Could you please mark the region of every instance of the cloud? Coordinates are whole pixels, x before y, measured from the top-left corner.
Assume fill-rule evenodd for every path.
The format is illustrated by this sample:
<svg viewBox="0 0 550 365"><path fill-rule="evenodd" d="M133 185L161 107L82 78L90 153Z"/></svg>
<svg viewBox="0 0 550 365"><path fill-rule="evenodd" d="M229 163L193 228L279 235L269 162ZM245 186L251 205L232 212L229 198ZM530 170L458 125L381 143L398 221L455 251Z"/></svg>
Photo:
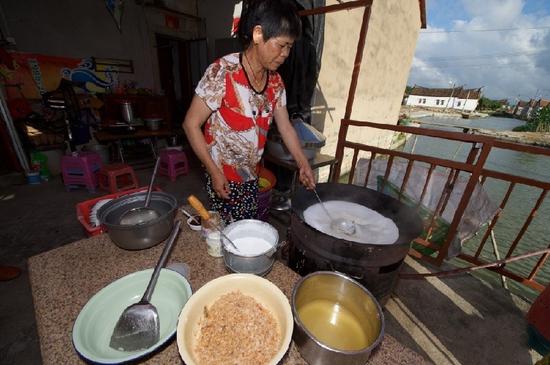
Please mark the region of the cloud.
<svg viewBox="0 0 550 365"><path fill-rule="evenodd" d="M457 85L465 85L469 88L484 87L484 94L492 98L507 98L513 103L517 97L524 99L542 95L550 99L550 32L550 16L543 14L531 15L524 11L524 0L461 0L464 11L460 19L453 20L446 30L454 32L420 34L408 83L431 87L449 87L449 81ZM508 29L511 28L522 28L514 31L502 31L462 32L469 29ZM427 32L437 32L445 29L428 27ZM548 27L545 29L527 29L527 28ZM439 2L437 6L445 6Z"/></svg>

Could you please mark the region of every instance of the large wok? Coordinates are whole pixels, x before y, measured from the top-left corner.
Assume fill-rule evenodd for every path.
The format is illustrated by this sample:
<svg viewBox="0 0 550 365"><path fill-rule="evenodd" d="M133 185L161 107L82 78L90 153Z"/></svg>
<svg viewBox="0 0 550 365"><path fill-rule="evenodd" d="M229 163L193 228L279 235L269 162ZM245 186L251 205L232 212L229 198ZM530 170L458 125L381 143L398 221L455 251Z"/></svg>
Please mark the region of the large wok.
<svg viewBox="0 0 550 365"><path fill-rule="evenodd" d="M302 275L319 270L331 270L343 272L358 280L363 284L384 304L397 280L397 276L403 261L409 250L411 241L420 235L423 228L421 219L414 209L405 205L397 200L374 190L349 184L322 183L317 185L317 191L323 201L337 200L357 203L374 210L393 221L397 225L399 232L398 238L394 244L360 243L337 238L321 232L309 225L305 222L303 212L310 206L318 203L314 193L302 187L298 188L292 198L292 207L290 231L290 237L291 249L289 255L289 265Z"/></svg>
<svg viewBox="0 0 550 365"><path fill-rule="evenodd" d="M319 183L316 188L321 200L325 201L336 200L352 202L362 205L374 210L393 221L397 226L399 230L399 236L394 245L404 244L409 245L412 240L420 235L422 231L422 222L416 211L393 198L371 189L349 184L325 183ZM303 187L299 187L296 191L292 198L292 210L303 222L304 218L303 213L309 206L319 203L312 191L308 191ZM315 231L326 236L327 235L316 230ZM376 244L376 242L369 242L369 244Z"/></svg>

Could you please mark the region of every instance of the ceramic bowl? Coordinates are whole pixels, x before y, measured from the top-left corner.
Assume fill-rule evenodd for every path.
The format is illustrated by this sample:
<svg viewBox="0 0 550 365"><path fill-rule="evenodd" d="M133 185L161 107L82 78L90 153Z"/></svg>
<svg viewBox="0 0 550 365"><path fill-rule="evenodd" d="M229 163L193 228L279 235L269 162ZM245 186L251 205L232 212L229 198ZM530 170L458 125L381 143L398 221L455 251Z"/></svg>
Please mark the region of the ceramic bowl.
<svg viewBox="0 0 550 365"><path fill-rule="evenodd" d="M251 296L271 312L276 319L281 337L279 344L279 350L268 364L275 365L282 359L288 348L292 337L293 325L293 318L289 301L279 288L268 280L252 274L229 274L208 282L195 293L186 304L181 312L177 330L177 342L180 355L186 365L197 364L197 358L194 352L196 345L197 335L200 329L199 324L204 315L205 309L212 305L222 295L235 291L239 291L245 295Z"/></svg>
<svg viewBox="0 0 550 365"><path fill-rule="evenodd" d="M188 218L186 222L190 229L196 231L200 231L202 230L201 219L200 215L193 215L192 217ZM197 223L198 220L198 225Z"/></svg>
<svg viewBox="0 0 550 365"><path fill-rule="evenodd" d="M176 330L179 314L192 293L189 283L183 276L172 270L162 269L152 297L151 302L157 309L160 321L160 340L150 348L143 350L131 352L120 351L109 347L110 338L116 323L125 308L141 299L152 273L152 268L130 274L115 281L102 289L92 297L82 309L75 322L72 335L73 344L77 352L83 357L91 362L103 364L112 364L125 362L137 359L153 352L172 338Z"/></svg>

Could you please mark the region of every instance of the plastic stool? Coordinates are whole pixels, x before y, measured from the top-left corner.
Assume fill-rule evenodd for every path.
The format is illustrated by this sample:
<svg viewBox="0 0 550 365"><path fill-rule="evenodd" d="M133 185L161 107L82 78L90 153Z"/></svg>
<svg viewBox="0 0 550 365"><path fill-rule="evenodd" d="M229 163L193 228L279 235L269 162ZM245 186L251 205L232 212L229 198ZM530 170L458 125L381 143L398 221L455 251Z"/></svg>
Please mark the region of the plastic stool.
<svg viewBox="0 0 550 365"><path fill-rule="evenodd" d="M180 151L172 149L165 149L160 152L160 157L161 159L159 169L159 173L162 175L168 176L172 182L176 181L177 176L182 174L187 175L189 168L188 161L186 155L183 151Z"/></svg>
<svg viewBox="0 0 550 365"><path fill-rule="evenodd" d="M63 181L68 191L75 186L82 185L86 186L90 192L95 192L96 188L98 184L97 175L98 170L102 167L102 161L98 153L92 152L78 152L77 154L62 156L61 165Z"/></svg>
<svg viewBox="0 0 550 365"><path fill-rule="evenodd" d="M138 188L138 181L132 167L126 164L119 163L115 164L104 165L98 172L99 187L104 190L114 193L121 191Z"/></svg>

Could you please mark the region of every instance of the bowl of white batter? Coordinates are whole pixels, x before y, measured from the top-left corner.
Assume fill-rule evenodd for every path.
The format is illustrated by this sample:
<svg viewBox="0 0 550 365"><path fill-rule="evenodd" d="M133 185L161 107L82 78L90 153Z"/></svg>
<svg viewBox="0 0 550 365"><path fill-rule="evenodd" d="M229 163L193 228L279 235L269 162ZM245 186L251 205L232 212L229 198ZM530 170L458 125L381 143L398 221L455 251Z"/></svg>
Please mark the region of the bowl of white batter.
<svg viewBox="0 0 550 365"><path fill-rule="evenodd" d="M252 219L247 219L235 222L227 226L224 230L225 235L235 244L236 250L222 235L222 247L225 266L229 271L237 273L249 273L264 276L271 270L275 259L274 255L277 250L279 242L279 236L277 230L271 225L263 221Z"/></svg>

